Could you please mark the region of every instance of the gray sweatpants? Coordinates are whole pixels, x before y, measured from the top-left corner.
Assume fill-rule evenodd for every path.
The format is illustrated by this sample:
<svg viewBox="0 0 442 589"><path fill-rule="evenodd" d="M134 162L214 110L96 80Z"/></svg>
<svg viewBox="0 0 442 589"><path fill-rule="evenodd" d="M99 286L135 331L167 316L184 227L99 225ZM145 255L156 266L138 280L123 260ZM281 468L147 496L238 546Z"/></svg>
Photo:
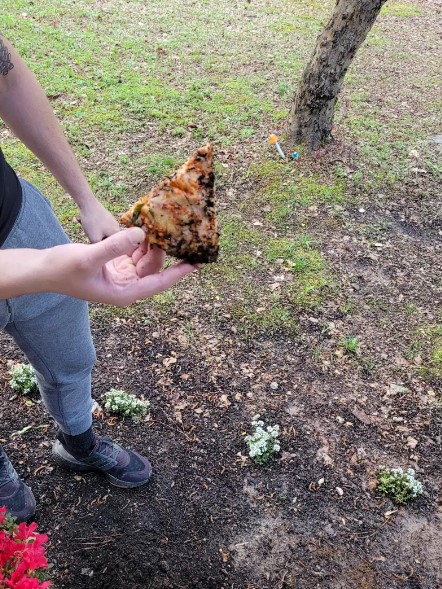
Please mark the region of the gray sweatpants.
<svg viewBox="0 0 442 589"><path fill-rule="evenodd" d="M0 327L10 334L24 353L35 370L42 399L49 413L65 433L75 435L82 433L92 425L91 373L96 359L95 351L91 337L87 302L56 294L42 293L33 295L26 295L6 300L0 300ZM69 242L49 203L33 185L21 179L23 202L18 218L2 249L19 248L30 248L41 249Z"/></svg>

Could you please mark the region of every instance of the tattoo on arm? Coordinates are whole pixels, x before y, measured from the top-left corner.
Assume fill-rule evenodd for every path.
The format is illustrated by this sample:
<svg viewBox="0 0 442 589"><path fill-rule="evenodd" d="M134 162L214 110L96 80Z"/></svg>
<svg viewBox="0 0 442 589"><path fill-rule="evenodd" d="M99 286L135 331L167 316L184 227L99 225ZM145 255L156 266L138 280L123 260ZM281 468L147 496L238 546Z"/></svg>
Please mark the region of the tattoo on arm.
<svg viewBox="0 0 442 589"><path fill-rule="evenodd" d="M6 76L11 69L13 69L14 65L11 61L11 56L0 35L0 75Z"/></svg>

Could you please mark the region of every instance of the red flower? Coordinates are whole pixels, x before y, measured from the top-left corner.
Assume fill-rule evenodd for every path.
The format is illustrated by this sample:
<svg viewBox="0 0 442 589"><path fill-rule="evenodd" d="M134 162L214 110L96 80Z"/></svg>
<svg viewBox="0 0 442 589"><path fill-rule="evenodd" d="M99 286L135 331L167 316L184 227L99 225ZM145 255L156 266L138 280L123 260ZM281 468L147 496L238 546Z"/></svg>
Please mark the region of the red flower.
<svg viewBox="0 0 442 589"><path fill-rule="evenodd" d="M40 582L35 573L48 568L44 545L48 539L47 534L40 534L36 532L37 524L33 523L29 524L23 523L17 525L6 518L6 507L0 507L0 589L47 589L50 585L50 581Z"/></svg>

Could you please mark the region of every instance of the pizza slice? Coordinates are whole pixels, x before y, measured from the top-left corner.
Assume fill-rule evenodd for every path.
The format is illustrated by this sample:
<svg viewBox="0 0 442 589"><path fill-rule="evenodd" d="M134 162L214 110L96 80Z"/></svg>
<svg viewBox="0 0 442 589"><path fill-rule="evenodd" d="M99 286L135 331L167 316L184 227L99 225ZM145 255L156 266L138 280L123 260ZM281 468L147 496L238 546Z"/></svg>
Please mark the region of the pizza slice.
<svg viewBox="0 0 442 589"><path fill-rule="evenodd" d="M144 226L147 231L146 238L149 243L165 250L170 255L194 263L216 262L218 254L218 236L215 205L213 158L213 146L210 144L197 150L175 173L161 181L146 195L142 197L120 218L120 222L126 226Z"/></svg>

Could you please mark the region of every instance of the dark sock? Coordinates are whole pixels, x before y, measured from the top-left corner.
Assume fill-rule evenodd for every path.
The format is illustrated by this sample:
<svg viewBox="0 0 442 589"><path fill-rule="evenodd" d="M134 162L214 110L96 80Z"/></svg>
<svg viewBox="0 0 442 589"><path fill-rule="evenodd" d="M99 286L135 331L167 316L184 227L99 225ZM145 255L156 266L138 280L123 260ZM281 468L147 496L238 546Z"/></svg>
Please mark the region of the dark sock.
<svg viewBox="0 0 442 589"><path fill-rule="evenodd" d="M64 433L60 429L57 436L59 440L74 458L81 459L88 456L95 442L95 435L91 426L87 431L77 435L71 435Z"/></svg>

